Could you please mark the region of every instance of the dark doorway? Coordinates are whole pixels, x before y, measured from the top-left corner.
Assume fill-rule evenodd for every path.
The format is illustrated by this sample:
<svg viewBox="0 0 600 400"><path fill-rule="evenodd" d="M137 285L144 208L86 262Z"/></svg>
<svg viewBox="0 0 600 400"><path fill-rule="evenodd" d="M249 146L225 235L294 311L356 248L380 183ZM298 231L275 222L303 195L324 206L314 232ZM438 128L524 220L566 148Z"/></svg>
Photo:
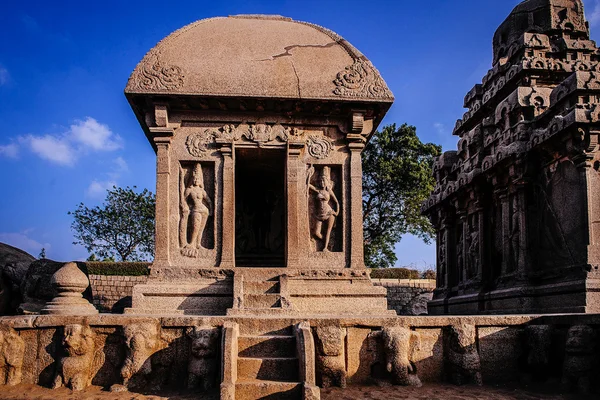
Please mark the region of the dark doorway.
<svg viewBox="0 0 600 400"><path fill-rule="evenodd" d="M236 266L243 267L285 267L285 218L286 212L285 189L285 151L276 149L236 149L235 177L236 221L235 227L236 249Z"/></svg>

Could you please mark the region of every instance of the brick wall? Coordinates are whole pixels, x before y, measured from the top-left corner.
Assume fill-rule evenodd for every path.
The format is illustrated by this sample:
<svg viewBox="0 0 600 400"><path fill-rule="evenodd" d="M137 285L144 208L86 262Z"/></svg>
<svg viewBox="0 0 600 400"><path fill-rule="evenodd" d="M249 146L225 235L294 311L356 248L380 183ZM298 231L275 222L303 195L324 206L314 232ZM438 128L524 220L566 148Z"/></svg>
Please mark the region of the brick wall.
<svg viewBox="0 0 600 400"><path fill-rule="evenodd" d="M89 275L90 283L92 289L93 303L96 308L101 312L105 312L122 313L124 308L131 307L131 296L134 285L146 283L148 276L117 276Z"/></svg>
<svg viewBox="0 0 600 400"><path fill-rule="evenodd" d="M386 287L387 291L388 308L396 311L398 315L421 315L427 313L426 302L432 299L433 294L436 284L436 280L419 279L415 280L409 279L372 279L373 285Z"/></svg>

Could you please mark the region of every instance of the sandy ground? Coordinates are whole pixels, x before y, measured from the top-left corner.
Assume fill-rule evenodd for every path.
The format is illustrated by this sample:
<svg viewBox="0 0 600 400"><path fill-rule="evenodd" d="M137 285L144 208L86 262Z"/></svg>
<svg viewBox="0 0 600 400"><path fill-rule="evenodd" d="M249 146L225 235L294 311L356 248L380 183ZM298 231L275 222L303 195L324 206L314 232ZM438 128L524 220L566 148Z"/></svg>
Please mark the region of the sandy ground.
<svg viewBox="0 0 600 400"><path fill-rule="evenodd" d="M398 387L356 386L343 389L325 389L321 391L321 400L355 400L359 399L372 400L394 400L398 399L421 400L468 400L483 399L506 400L527 400L590 399L598 397L586 397L579 395L566 395L556 394L547 388L538 388L534 389L484 386L485 387L463 386L459 387L448 385L429 384L420 388ZM99 387L91 387L82 392L74 392L65 388L53 390L34 385L27 385L23 384L12 387L0 387L0 399L23 400L161 400L181 400L204 399L209 400L218 399L218 393L213 393L208 395L198 394L183 394L154 396L127 392L115 393L104 391Z"/></svg>

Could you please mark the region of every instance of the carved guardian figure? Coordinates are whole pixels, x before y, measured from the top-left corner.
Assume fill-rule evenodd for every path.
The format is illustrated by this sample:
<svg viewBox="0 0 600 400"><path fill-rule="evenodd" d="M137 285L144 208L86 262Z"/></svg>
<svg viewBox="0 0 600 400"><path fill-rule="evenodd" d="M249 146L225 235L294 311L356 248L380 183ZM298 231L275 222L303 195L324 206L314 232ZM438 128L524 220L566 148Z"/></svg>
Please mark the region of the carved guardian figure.
<svg viewBox="0 0 600 400"><path fill-rule="evenodd" d="M596 359L595 350L596 346L595 344L597 336L592 327L585 325L577 325L571 327L568 332L565 347L565 357L563 367L563 373L561 382L564 390L570 390L577 389L580 393L585 394L589 393L591 381Z"/></svg>
<svg viewBox="0 0 600 400"><path fill-rule="evenodd" d="M73 324L64 326L63 333L62 345L67 355L58 362L55 378L52 386L55 389L64 386L76 391L82 390L90 385L95 372L94 369L94 361L97 353L95 348L94 337L94 333L88 325ZM97 355L102 358L97 364L102 365L104 353L100 350Z"/></svg>
<svg viewBox="0 0 600 400"><path fill-rule="evenodd" d="M344 328L332 326L326 327L315 327L317 354L316 360L317 372L317 377L320 377L321 383L321 387L326 388L336 386L346 388L346 371L344 345L344 341L346 332Z"/></svg>
<svg viewBox="0 0 600 400"><path fill-rule="evenodd" d="M151 356L162 348L159 333L159 329L157 323L141 323L128 325L123 327L123 333L125 338L126 350L126 357L121 370L121 376L123 379L123 384L127 387L130 383L130 379L135 375L139 375L143 377L149 377L153 371L152 367Z"/></svg>
<svg viewBox="0 0 600 400"><path fill-rule="evenodd" d="M416 353L420 348L420 337L418 333L403 327L383 328L381 335L385 352L387 372L391 374L392 383L396 385L411 386L421 387L422 384L417 374L416 366L414 360Z"/></svg>
<svg viewBox="0 0 600 400"><path fill-rule="evenodd" d="M25 345L23 340L14 329L4 326L0 327L0 385L15 385L21 382L24 351Z"/></svg>
<svg viewBox="0 0 600 400"><path fill-rule="evenodd" d="M206 391L214 387L216 381L218 361L218 349L219 329L210 327L194 327L188 330L188 336L191 340L191 357L188 364L188 389L200 388L202 391Z"/></svg>
<svg viewBox="0 0 600 400"><path fill-rule="evenodd" d="M467 324L451 325L446 328L444 336L444 358L449 381L455 384L460 385L467 383L472 383L478 385L482 385L481 367L479 354L476 343L476 329L474 325Z"/></svg>
<svg viewBox="0 0 600 400"><path fill-rule="evenodd" d="M531 378L536 381L547 379L549 371L552 328L550 325L530 325L525 328L525 332L527 355L527 374L526 379Z"/></svg>

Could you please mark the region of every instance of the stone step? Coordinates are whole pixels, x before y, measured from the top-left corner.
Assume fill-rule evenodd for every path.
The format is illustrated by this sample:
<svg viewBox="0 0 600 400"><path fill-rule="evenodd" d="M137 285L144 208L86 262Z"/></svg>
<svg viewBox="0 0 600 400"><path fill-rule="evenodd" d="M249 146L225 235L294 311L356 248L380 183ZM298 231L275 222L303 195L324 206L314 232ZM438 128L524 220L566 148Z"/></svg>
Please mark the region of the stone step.
<svg viewBox="0 0 600 400"><path fill-rule="evenodd" d="M278 294L244 294L243 308L250 309L260 309L271 308L275 307L280 308L281 304L280 300L281 296Z"/></svg>
<svg viewBox="0 0 600 400"><path fill-rule="evenodd" d="M297 400L302 398L302 384L297 382L282 382L258 380L238 380L235 386L236 388L236 392L235 396L237 400L273 399L290 400L292 399Z"/></svg>
<svg viewBox="0 0 600 400"><path fill-rule="evenodd" d="M278 281L250 281L248 282L244 281L243 288L244 294L277 294L280 292L279 283Z"/></svg>
<svg viewBox="0 0 600 400"><path fill-rule="evenodd" d="M296 340L294 336L240 336L238 339L238 349L240 357L258 358L261 357L294 357L296 354Z"/></svg>
<svg viewBox="0 0 600 400"><path fill-rule="evenodd" d="M237 367L238 369L238 377L241 379L252 379L285 382L293 382L298 381L299 361L296 357L280 357L258 358L238 357Z"/></svg>
<svg viewBox="0 0 600 400"><path fill-rule="evenodd" d="M245 318L243 322L239 324L240 336L293 336L294 334L293 327L294 321L289 319L273 318ZM228 311L234 311L233 309Z"/></svg>

